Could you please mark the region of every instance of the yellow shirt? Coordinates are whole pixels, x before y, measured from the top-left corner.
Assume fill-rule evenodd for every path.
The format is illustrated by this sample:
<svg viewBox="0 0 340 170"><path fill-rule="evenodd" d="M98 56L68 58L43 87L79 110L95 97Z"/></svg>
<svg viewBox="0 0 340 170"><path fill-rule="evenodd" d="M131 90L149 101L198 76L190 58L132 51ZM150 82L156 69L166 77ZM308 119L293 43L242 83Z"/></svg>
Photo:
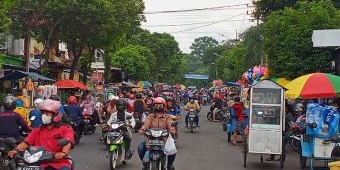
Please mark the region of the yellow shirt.
<svg viewBox="0 0 340 170"><path fill-rule="evenodd" d="M199 110L200 108L197 102L192 102L194 103L188 102L185 107L187 109L195 109Z"/></svg>

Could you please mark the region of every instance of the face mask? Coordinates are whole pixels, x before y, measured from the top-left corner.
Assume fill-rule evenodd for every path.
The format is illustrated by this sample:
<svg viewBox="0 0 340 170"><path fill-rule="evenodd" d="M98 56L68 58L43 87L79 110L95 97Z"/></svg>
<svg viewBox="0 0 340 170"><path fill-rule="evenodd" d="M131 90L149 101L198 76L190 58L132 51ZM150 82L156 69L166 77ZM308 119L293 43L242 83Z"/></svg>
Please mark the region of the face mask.
<svg viewBox="0 0 340 170"><path fill-rule="evenodd" d="M124 112L125 111L125 107L119 106L117 108L118 113L119 112Z"/></svg>
<svg viewBox="0 0 340 170"><path fill-rule="evenodd" d="M156 113L160 113L163 112L163 108L154 108L154 110Z"/></svg>
<svg viewBox="0 0 340 170"><path fill-rule="evenodd" d="M45 114L43 114L42 117L42 122L45 126L46 125L52 122L52 116L48 116Z"/></svg>

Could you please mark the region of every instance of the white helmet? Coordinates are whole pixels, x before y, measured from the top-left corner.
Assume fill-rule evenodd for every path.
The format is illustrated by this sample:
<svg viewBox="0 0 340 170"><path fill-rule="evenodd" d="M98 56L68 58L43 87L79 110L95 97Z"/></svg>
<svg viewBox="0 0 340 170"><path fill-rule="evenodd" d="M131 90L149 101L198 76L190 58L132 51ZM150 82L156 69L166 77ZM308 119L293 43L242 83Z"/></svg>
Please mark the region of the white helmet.
<svg viewBox="0 0 340 170"><path fill-rule="evenodd" d="M40 105L43 100L39 98L34 101L34 106L37 107Z"/></svg>

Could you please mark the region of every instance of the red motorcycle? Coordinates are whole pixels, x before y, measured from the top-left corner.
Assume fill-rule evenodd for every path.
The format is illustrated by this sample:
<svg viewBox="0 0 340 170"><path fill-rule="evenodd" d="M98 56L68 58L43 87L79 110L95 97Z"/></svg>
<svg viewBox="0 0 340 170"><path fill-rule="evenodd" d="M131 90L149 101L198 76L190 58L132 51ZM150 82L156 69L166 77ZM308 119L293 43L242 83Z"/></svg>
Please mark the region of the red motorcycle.
<svg viewBox="0 0 340 170"><path fill-rule="evenodd" d="M90 132L93 133L95 132L96 128L94 124L94 121L92 116L88 114L84 114L83 116L84 128L84 135L86 135L90 133Z"/></svg>

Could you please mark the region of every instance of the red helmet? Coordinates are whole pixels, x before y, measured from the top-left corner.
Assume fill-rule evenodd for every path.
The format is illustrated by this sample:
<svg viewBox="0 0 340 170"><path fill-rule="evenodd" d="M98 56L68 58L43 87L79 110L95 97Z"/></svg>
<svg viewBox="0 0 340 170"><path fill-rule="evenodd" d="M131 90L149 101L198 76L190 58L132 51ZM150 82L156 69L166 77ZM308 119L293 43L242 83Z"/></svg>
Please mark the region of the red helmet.
<svg viewBox="0 0 340 170"><path fill-rule="evenodd" d="M217 94L215 94L214 97L216 99L221 99L221 95Z"/></svg>
<svg viewBox="0 0 340 170"><path fill-rule="evenodd" d="M53 112L52 121L55 123L57 123L61 121L62 117L62 112L61 114L60 109L61 103L58 101L53 100L49 99L47 99L42 102L41 101L41 105L40 110L42 111L46 111Z"/></svg>
<svg viewBox="0 0 340 170"><path fill-rule="evenodd" d="M77 102L77 100L75 96L70 96L68 99L68 103L71 104L76 104Z"/></svg>
<svg viewBox="0 0 340 170"><path fill-rule="evenodd" d="M134 100L135 99L135 95L134 94L130 94L129 98L131 99L129 100Z"/></svg>
<svg viewBox="0 0 340 170"><path fill-rule="evenodd" d="M155 97L154 104L163 104L165 109L167 106L165 99L161 97L157 97L156 99Z"/></svg>

